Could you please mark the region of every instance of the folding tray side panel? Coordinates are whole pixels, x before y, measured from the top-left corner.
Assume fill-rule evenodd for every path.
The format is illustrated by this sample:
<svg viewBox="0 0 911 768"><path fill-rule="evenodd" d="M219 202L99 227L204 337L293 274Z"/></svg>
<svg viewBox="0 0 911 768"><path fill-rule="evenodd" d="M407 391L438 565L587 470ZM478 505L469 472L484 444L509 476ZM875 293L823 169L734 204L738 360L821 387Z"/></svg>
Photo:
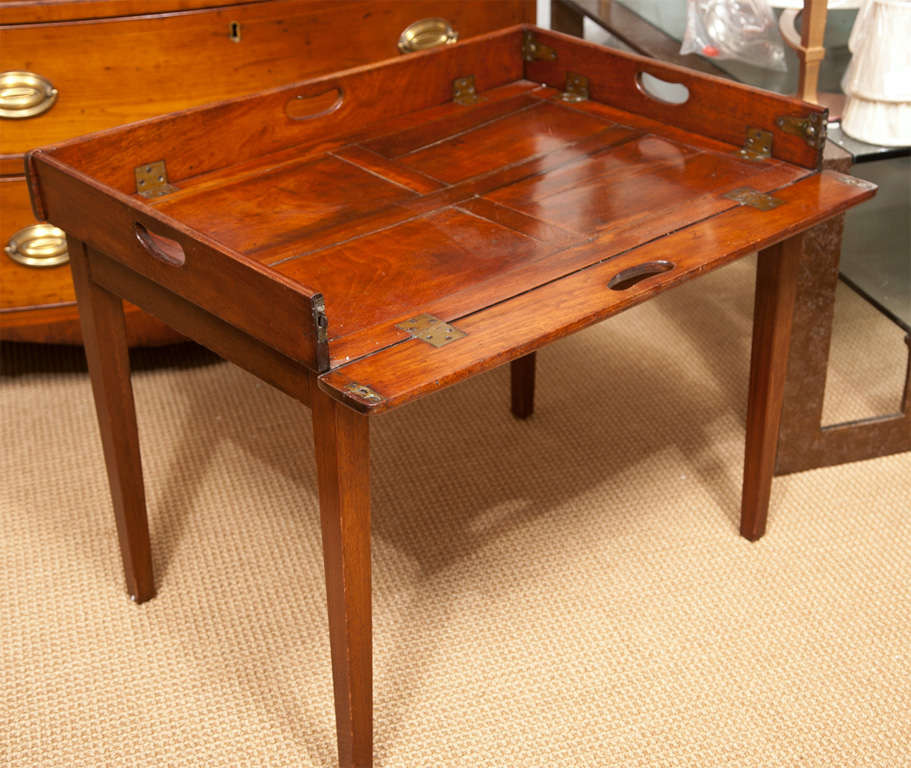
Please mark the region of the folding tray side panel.
<svg viewBox="0 0 911 768"><path fill-rule="evenodd" d="M568 73L581 75L588 79L589 98L595 101L731 144L754 152L767 144L771 157L814 170L820 169L828 111L820 106L633 54L623 53L559 33L540 30L528 30L535 40L538 53L527 55L525 72L527 79L561 89L565 88ZM689 96L679 104L649 94L648 80L643 80L643 73L665 82L685 86Z"/></svg>
<svg viewBox="0 0 911 768"><path fill-rule="evenodd" d="M212 242L131 197L103 186L57 161L40 149L28 156L30 187L36 213L104 256L270 346L295 361L315 370L324 370L328 365L325 312L320 294L277 273L267 267ZM132 294L123 298L143 307L144 296Z"/></svg>

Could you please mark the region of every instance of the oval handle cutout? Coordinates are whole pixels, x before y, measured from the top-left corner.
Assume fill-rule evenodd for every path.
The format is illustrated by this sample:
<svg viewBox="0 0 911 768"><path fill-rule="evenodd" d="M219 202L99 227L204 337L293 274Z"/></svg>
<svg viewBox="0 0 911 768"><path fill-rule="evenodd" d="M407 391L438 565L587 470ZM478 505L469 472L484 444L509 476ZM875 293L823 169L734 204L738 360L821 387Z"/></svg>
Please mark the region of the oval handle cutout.
<svg viewBox="0 0 911 768"><path fill-rule="evenodd" d="M149 232L141 223L135 223L134 229L138 242L153 257L171 266L183 266L186 260L186 256L182 246L177 241Z"/></svg>
<svg viewBox="0 0 911 768"><path fill-rule="evenodd" d="M315 119L329 114L335 111L342 105L343 95L341 88L333 87L326 91L312 95L300 94L288 100L285 105L285 113L290 119L299 121Z"/></svg>
<svg viewBox="0 0 911 768"><path fill-rule="evenodd" d="M674 268L674 264L667 261L661 260L640 264L623 270L617 274L609 281L608 286L611 290L620 291L626 290L632 287L641 281L653 276L666 272Z"/></svg>
<svg viewBox="0 0 911 768"><path fill-rule="evenodd" d="M636 83L639 90L649 97L663 103L675 105L682 105L689 100L690 93L688 88L683 84L663 80L646 72L639 72L636 77Z"/></svg>

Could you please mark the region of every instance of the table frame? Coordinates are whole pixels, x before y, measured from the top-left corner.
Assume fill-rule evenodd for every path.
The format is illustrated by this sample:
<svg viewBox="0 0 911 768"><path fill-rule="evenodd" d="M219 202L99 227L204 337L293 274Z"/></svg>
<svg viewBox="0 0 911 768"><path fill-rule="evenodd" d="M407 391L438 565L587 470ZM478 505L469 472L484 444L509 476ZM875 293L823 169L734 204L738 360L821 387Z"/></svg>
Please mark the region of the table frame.
<svg viewBox="0 0 911 768"><path fill-rule="evenodd" d="M93 269L108 267L107 258L78 240L70 239L71 262L127 586L132 599L142 603L155 595L155 588L138 435L122 299L129 300L158 315L168 325L277 386L311 408L312 417L328 610L339 761L343 768L372 766L372 640L369 442L371 416L350 409L317 387L317 374L277 358L266 344L220 321L163 288L132 273L122 273L117 292L92 280ZM740 531L744 537L754 541L763 535L766 525L800 257L805 235L799 234L760 252L758 259ZM533 411L534 351L511 362L512 413L526 419Z"/></svg>
<svg viewBox="0 0 911 768"><path fill-rule="evenodd" d="M340 764L346 768L372 765L372 652L369 442L370 422L376 415L500 364L511 363L512 413L526 419L534 409L534 354L537 349L654 296L664 290L759 249L749 387L740 531L750 541L763 535L768 513L799 269L808 229L873 195L874 185L819 169L821 150L801 137L779 131L769 157L749 158L737 143L758 125L771 135L781 114L821 115L822 109L527 27L518 27L454 46L143 123L29 155L35 210L65 228L128 590L137 603L153 597L155 586L122 300L126 300L312 408ZM624 247L614 251L596 237L573 249L552 251L584 260L561 263L547 256L530 262L539 273L514 275L508 293L480 293L446 314L464 335L438 349L413 335L378 344L390 329L365 324L359 348L343 335L334 337L321 293L247 256L177 218L170 219L129 189L129 168L111 163L111 156L136 150L167 154L173 183L196 177L200 152L210 147L209 125L230 125L244 163L279 150L296 154L305 143L325 139L325 124L268 120L268 105L281 107L330 84L350 100L327 118L353 132L393 119L398 130L413 130L427 112L448 115L464 106L439 86L461 81L466 66L490 89L479 111L492 106L499 86L544 89L536 98L560 98L552 89L569 79L569 70L591 72L591 109L716 148L706 156L708 186L694 186L702 207L681 206L681 187L672 187L671 211L686 210L673 227L664 219L653 232L647 219L635 219ZM712 185L727 156L740 165L768 162L772 197L753 189L743 201ZM686 82L696 104L683 109L657 101L635 85L645 70ZM383 77L435 86L435 90L402 89L393 117L373 95ZM466 207L485 203L473 191L447 187ZM510 68L494 76L484 69L497 57ZM261 136L264 119L269 121L262 148L244 138ZM487 251L488 235L478 235L470 245ZM339 338L349 344L351 362L334 345ZM348 275L373 276L348 262ZM610 219L606 239L617 235L615 220ZM444 294L465 300L464 290ZM728 110L707 109L725 101Z"/></svg>

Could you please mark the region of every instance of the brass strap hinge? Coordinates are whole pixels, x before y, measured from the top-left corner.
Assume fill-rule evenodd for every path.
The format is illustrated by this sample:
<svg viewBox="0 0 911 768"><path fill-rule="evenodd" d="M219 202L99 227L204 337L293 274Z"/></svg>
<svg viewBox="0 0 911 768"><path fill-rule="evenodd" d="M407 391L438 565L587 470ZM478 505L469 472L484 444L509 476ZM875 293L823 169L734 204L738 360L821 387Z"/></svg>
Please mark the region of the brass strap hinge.
<svg viewBox="0 0 911 768"><path fill-rule="evenodd" d="M139 195L148 198L159 197L177 191L177 187L168 183L167 173L164 159L142 165L135 168L136 190Z"/></svg>
<svg viewBox="0 0 911 768"><path fill-rule="evenodd" d="M834 178L838 181L844 184L857 187L863 189L875 189L878 187L875 183L856 177L845 174L839 174Z"/></svg>
<svg viewBox="0 0 911 768"><path fill-rule="evenodd" d="M824 146L826 138L827 128L824 119L824 113L812 113L806 117L792 116L780 116L776 118L776 124L783 132L801 136L809 146L817 150Z"/></svg>
<svg viewBox="0 0 911 768"><path fill-rule="evenodd" d="M573 72L567 72L566 77L565 89L561 94L561 99L566 102L579 102L588 100L589 96L589 83L588 78L580 74Z"/></svg>
<svg viewBox="0 0 911 768"><path fill-rule="evenodd" d="M399 323L395 327L410 334L415 338L438 348L448 344L467 335L466 333L432 315L425 313Z"/></svg>
<svg viewBox="0 0 911 768"><path fill-rule="evenodd" d="M326 313L325 302L324 297L320 294L315 294L312 299L312 312L314 325L317 333L317 343L323 343L328 342L328 319Z"/></svg>
<svg viewBox="0 0 911 768"><path fill-rule="evenodd" d="M551 61L556 60L557 56L553 48L537 41L535 34L530 30L523 32L523 38L521 47L522 57L524 61L545 60Z"/></svg>
<svg viewBox="0 0 911 768"><path fill-rule="evenodd" d="M738 154L745 159L756 161L767 159L771 157L773 136L771 132L756 128L748 127L747 134L744 146L740 149Z"/></svg>
<svg viewBox="0 0 911 768"><path fill-rule="evenodd" d="M350 382L344 388L345 392L356 399L370 405L376 404L383 401L385 398L374 390L367 386L356 382Z"/></svg>
<svg viewBox="0 0 911 768"><path fill-rule="evenodd" d="M762 192L750 187L742 187L733 190L723 195L723 197L737 202L741 205L750 206L763 211L770 210L785 203L785 201Z"/></svg>
<svg viewBox="0 0 911 768"><path fill-rule="evenodd" d="M473 75L469 75L464 77L456 78L453 82L453 101L458 104L466 106L476 103L479 99L475 84L475 79Z"/></svg>

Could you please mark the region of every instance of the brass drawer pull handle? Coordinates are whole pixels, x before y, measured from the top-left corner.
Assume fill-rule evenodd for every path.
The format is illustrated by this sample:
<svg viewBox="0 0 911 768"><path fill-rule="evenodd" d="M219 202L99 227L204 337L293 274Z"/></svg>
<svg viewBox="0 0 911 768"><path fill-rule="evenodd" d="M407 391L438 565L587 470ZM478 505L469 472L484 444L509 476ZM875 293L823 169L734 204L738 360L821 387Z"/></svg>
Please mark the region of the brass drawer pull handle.
<svg viewBox="0 0 911 768"><path fill-rule="evenodd" d="M57 89L45 78L35 73L22 71L9 71L0 73L0 117L8 119L19 119L37 116L49 110L54 104L58 95Z"/></svg>
<svg viewBox="0 0 911 768"><path fill-rule="evenodd" d="M609 281L608 286L611 290L622 291L629 289L641 281L673 269L675 264L664 260L657 260L643 263L623 270L618 273Z"/></svg>
<svg viewBox="0 0 911 768"><path fill-rule="evenodd" d="M458 42L459 34L445 18L431 17L415 21L402 32L398 42L398 47L401 53L409 53Z"/></svg>
<svg viewBox="0 0 911 768"><path fill-rule="evenodd" d="M16 232L9 240L5 250L10 259L26 267L39 268L54 267L65 263L69 260L65 232L47 223L40 223L26 227Z"/></svg>
<svg viewBox="0 0 911 768"><path fill-rule="evenodd" d="M136 237L141 246L153 257L171 266L182 267L186 261L186 256L182 246L177 241L149 232L141 223L135 223L134 230Z"/></svg>

